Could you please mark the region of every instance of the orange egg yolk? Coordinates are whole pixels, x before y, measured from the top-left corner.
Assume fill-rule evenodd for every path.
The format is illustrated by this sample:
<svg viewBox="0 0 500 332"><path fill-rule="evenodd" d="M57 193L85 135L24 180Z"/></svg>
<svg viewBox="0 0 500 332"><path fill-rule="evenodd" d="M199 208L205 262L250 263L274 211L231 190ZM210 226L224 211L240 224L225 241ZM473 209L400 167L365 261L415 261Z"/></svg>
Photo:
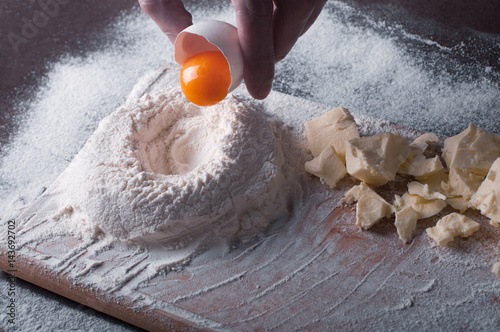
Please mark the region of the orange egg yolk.
<svg viewBox="0 0 500 332"><path fill-rule="evenodd" d="M228 62L221 51L211 51L198 54L186 60L182 67L180 77L180 81L182 89L187 98L193 103L202 106L208 106L216 104L225 98L231 83L231 74Z"/></svg>

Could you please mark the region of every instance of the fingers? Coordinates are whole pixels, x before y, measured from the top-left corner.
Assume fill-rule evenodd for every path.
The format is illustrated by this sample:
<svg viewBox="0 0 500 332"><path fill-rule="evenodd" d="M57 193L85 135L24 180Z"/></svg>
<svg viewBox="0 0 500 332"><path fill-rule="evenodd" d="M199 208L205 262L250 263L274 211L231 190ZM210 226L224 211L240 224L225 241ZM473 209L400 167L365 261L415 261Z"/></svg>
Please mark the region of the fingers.
<svg viewBox="0 0 500 332"><path fill-rule="evenodd" d="M177 34L184 29L192 24L192 16L185 8L181 0L138 0L141 9L149 16L153 19L153 20L166 35L173 44L177 35Z"/></svg>
<svg viewBox="0 0 500 332"><path fill-rule="evenodd" d="M314 4L314 8L311 13L308 20L304 26L303 30L301 35L305 33L311 26L314 23L321 12L323 8L327 1L328 0L316 0Z"/></svg>
<svg viewBox="0 0 500 332"><path fill-rule="evenodd" d="M317 18L327 0L274 0L276 7L274 14L274 45L276 62L283 59L289 52L300 36L307 31Z"/></svg>
<svg viewBox="0 0 500 332"><path fill-rule="evenodd" d="M274 68L275 60L273 30L273 0L231 0L235 9L239 37L244 60L244 77L246 86L249 93L256 99L264 99L269 93L271 89L274 76Z"/></svg>
<svg viewBox="0 0 500 332"><path fill-rule="evenodd" d="M270 92L274 75L275 62L284 58L288 53L301 35L307 31L321 12L326 0L231 0L235 9L239 38L244 60L244 77L247 89L252 96L257 99L264 99ZM179 32L192 24L192 16L185 8L181 0L138 0L141 8L146 14L150 16L173 43Z"/></svg>

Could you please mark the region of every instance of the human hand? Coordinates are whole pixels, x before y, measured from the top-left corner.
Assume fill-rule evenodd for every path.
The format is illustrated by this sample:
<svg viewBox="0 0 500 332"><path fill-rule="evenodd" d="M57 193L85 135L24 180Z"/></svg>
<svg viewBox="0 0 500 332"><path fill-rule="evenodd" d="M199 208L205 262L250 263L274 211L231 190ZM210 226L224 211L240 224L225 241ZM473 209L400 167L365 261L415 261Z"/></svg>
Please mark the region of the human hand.
<svg viewBox="0 0 500 332"><path fill-rule="evenodd" d="M153 20L173 44L177 36L180 32L192 24L192 16L185 8L181 0L138 0L140 7L147 15L153 19Z"/></svg>
<svg viewBox="0 0 500 332"><path fill-rule="evenodd" d="M314 22L322 9L327 0L231 0L235 9L239 38L244 60L244 78L247 89L252 96L257 99L264 99L270 92L274 75L274 64L286 56L301 35L305 33ZM181 0L139 0L139 4L144 12L151 17L173 43L177 34L192 23L192 16L185 8Z"/></svg>

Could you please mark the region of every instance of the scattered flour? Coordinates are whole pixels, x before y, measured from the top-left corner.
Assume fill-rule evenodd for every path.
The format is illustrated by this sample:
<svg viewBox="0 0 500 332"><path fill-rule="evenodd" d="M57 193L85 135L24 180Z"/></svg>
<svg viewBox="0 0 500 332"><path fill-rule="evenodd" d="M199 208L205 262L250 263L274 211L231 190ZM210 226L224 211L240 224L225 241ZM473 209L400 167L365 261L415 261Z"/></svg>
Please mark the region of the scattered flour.
<svg viewBox="0 0 500 332"><path fill-rule="evenodd" d="M301 168L299 148L290 141L282 125L249 102L242 102L231 96L215 106L203 108L188 102L179 89L164 91L156 95L147 95L135 103L123 106L102 120L98 128L57 181L57 190L64 193L64 201L59 202L62 212L56 217L83 235L103 232L121 240L157 241L163 244L170 243L175 247L183 247L187 241L201 237L209 239L248 239L264 229L269 222L287 214L289 204L302 194L297 178Z"/></svg>
<svg viewBox="0 0 500 332"><path fill-rule="evenodd" d="M497 133L500 124L498 115L500 87L495 67L470 67L455 59L472 62L459 45L443 47L426 36L414 36L412 44L437 49L432 53L409 52L404 42L393 36L406 33L402 28L370 22L363 13L339 1L329 1L318 20L276 69L275 89L326 105L347 107L363 125L362 134L367 135L388 130L387 120L418 129L448 135L456 134L472 122ZM284 227L250 248L239 247L230 255L242 271L224 271L229 283L241 276L247 279L252 269L260 272L256 292L282 288L287 294L306 287L281 310L294 309L286 318L312 323L323 320L332 323L342 322L355 328L432 330L448 326L450 330L471 326L491 330L499 324L497 308L499 283L484 277L499 251L474 240L474 251L465 243L458 243L450 250L421 250L386 275L391 259L407 249L398 247L380 263L370 260L371 254L384 247L373 246L375 235L367 241L357 239L357 255L340 250L333 240L323 252L329 274L309 273L310 260L297 243L311 239L295 239L292 244ZM17 216L57 179L96 129L99 122L124 102L129 91L144 73L161 65L174 66L173 49L151 20L138 12L125 16L106 31L113 40L108 47L81 57L66 57L54 63L43 84L26 106L25 118L0 157L0 219L2 223ZM135 292L142 281L149 280L174 262L183 264L191 259L192 246L172 252L138 252L123 259L127 263L122 270L106 270L107 249L86 243L86 264L82 263L78 252L67 253L62 262L53 257L39 258L90 284L104 285L130 293ZM75 315L57 300L42 298L19 286L19 310L25 317L19 321L19 330L54 329L110 330L107 324L93 324L97 319ZM298 299L308 292L307 281L314 287L325 284L325 290L345 291L346 297L335 304L330 296L319 299L331 310L308 321L307 311L297 312ZM212 291L225 282L218 279L221 264L215 258L226 252L225 246L219 251L197 256L186 271L206 276L206 285L202 290ZM319 116L324 110L312 111L298 107L283 109L279 100L267 100L277 111L274 116L294 128L302 128L303 122ZM208 7L190 7L195 20L218 19L234 23L234 11L230 6ZM336 201L324 208L317 222L306 227L323 227L312 240L319 245L329 231L323 222L336 206ZM290 271L278 285L268 282L280 255ZM148 236L152 228L139 227L139 234L131 234L129 229L108 229L109 234L125 238ZM342 274L345 259L355 259L352 266L369 271L357 279ZM197 160L183 157L187 163L168 166L178 173L203 163L205 156L202 152ZM142 174L150 173L159 178L161 167L148 170L143 156L135 155L135 160L143 169ZM180 300L196 293L186 287L176 287ZM383 302L387 292L395 293L401 295L395 303ZM240 251L253 253L247 257L265 261L241 260ZM305 269L297 271L294 265L302 255ZM64 235L63 231L43 235L39 240ZM491 54L490 50L478 44L477 54ZM138 185L151 180L139 177L140 172L133 176ZM76 227L80 210L65 210L74 214ZM442 70L442 63L454 67L453 71ZM339 234L335 239L340 244L347 234ZM106 231L105 225L87 225L93 227ZM304 211L298 211L294 221L304 215ZM181 127L189 122L185 119L176 124ZM59 308L56 320L50 313ZM365 310L364 304L371 305L372 311ZM324 192L313 193L317 200ZM340 219L336 229L344 229ZM180 174L163 175L174 179ZM393 34L378 33L389 29ZM273 250L279 254L269 256ZM104 270L101 275L94 270Z"/></svg>

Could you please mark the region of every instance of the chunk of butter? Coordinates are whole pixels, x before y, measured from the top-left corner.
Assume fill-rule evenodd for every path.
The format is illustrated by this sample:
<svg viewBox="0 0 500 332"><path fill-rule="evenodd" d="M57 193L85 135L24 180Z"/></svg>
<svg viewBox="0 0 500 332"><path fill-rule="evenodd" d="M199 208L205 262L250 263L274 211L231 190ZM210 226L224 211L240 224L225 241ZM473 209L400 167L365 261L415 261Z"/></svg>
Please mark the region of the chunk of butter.
<svg viewBox="0 0 500 332"><path fill-rule="evenodd" d="M418 195L414 195L409 193L406 193L401 197L396 194L395 199L394 206L398 211L410 205L417 214L417 219L421 219L428 218L435 215L441 211L446 206L446 202L440 199L428 200Z"/></svg>
<svg viewBox="0 0 500 332"><path fill-rule="evenodd" d="M500 278L500 262L495 262L492 267L492 268L491 272L495 274L496 276Z"/></svg>
<svg viewBox="0 0 500 332"><path fill-rule="evenodd" d="M429 186L429 190L435 192L439 192L448 197L447 193L447 189L443 187L443 184L447 185L449 178L447 171L443 169L425 178L420 179L419 177L418 181Z"/></svg>
<svg viewBox="0 0 500 332"><path fill-rule="evenodd" d="M411 194L415 194L427 199L440 199L445 201L449 205L462 213L468 209L468 201L459 196L449 185L449 175L443 170L442 170L424 179L419 179L419 182L413 181L408 184L408 192Z"/></svg>
<svg viewBox="0 0 500 332"><path fill-rule="evenodd" d="M437 199L446 200L447 197L441 193L431 190L428 184L423 184L419 182L415 181L411 181L413 182L408 183L408 191L410 194L417 195L427 200L433 200Z"/></svg>
<svg viewBox="0 0 500 332"><path fill-rule="evenodd" d="M473 207L481 211L481 213L491 219L491 225L498 226L500 222L500 156L492 165L485 179L478 189L476 193L473 194L469 203L471 207Z"/></svg>
<svg viewBox="0 0 500 332"><path fill-rule="evenodd" d="M317 176L324 182L332 188L336 185L338 181L342 179L347 173L344 163L340 159L334 151L333 147L329 146L322 151L319 156L310 161L305 163L305 170L310 173Z"/></svg>
<svg viewBox="0 0 500 332"><path fill-rule="evenodd" d="M318 157L325 148L329 146L332 146L340 159L345 163L345 144L350 139L359 137L359 132L353 117L345 108L340 107L330 110L330 111L315 119L305 123L305 130L308 143L308 147L314 157Z"/></svg>
<svg viewBox="0 0 500 332"><path fill-rule="evenodd" d="M433 133L426 133L416 138L410 145L410 147L415 148L422 152L424 152L427 148L430 142L431 143L435 143L439 141L439 138Z"/></svg>
<svg viewBox="0 0 500 332"><path fill-rule="evenodd" d="M395 176L400 166L408 157L410 152L409 145L403 137L390 133L384 133L375 136L350 139L346 145L346 164L348 173L360 180L368 184L376 186L382 185L395 179Z"/></svg>
<svg viewBox="0 0 500 332"><path fill-rule="evenodd" d="M408 158L400 167L398 172L404 174L412 175L418 178L424 178L428 177L444 168L438 156L431 158L426 158L424 153L429 143L434 143L438 141L438 137L432 133L426 133L415 139L410 145L410 153Z"/></svg>
<svg viewBox="0 0 500 332"><path fill-rule="evenodd" d="M401 166L398 173L406 174L414 176L418 178L425 178L443 169L444 168L438 156L431 158L427 158L422 154L414 150L412 150L408 159Z"/></svg>
<svg viewBox="0 0 500 332"><path fill-rule="evenodd" d="M491 132L485 131L471 123L468 128L461 133L455 136L447 138L444 142L443 157L449 169L467 170L475 174L486 176L492 164L500 155L500 135Z"/></svg>
<svg viewBox="0 0 500 332"><path fill-rule="evenodd" d="M411 240L412 234L416 227L418 215L413 209L412 207L408 206L396 212L395 226L396 226L399 237L403 242L407 243Z"/></svg>
<svg viewBox="0 0 500 332"><path fill-rule="evenodd" d="M385 217L390 217L394 210L391 204L388 203L368 186L364 182L359 185L352 187L345 195L343 201L347 203L352 203L357 200L356 209L356 225L361 229L367 229L371 227L380 220Z"/></svg>
<svg viewBox="0 0 500 332"><path fill-rule="evenodd" d="M481 184L484 179L484 175L476 174L467 169L460 169L452 168L449 172L449 185L452 190L449 191L457 196L461 196L464 200L469 201L472 196L477 190Z"/></svg>
<svg viewBox="0 0 500 332"><path fill-rule="evenodd" d="M430 238L432 238L439 246L443 246L447 244L453 240L455 236L467 237L471 235L476 232L480 228L480 224L469 218L461 214L457 213L452 213L445 216L437 222L436 227L428 228L426 231Z"/></svg>
<svg viewBox="0 0 500 332"><path fill-rule="evenodd" d="M463 198L459 196L459 197L446 198L445 202L455 209L460 211L462 213L466 211L469 207L468 201L464 200Z"/></svg>

